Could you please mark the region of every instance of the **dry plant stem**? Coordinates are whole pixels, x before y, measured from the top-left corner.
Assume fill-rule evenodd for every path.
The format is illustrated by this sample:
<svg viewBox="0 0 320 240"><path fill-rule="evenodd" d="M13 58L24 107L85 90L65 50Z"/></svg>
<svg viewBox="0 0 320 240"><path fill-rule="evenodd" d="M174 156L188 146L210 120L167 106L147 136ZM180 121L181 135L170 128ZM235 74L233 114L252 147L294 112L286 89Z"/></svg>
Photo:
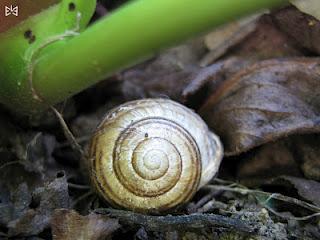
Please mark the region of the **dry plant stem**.
<svg viewBox="0 0 320 240"><path fill-rule="evenodd" d="M53 112L54 112L60 123L63 130L64 134L71 146L73 150L77 152L81 157L81 158L85 158L84 150L82 148L78 143L64 120L62 115L56 108L52 106L51 108ZM85 190L89 190L89 191L85 193L78 198L72 203L72 207L74 208L78 203L94 194L95 193L91 190L90 190L90 186L68 183L68 186L73 188Z"/></svg>
<svg viewBox="0 0 320 240"><path fill-rule="evenodd" d="M173 230L196 229L207 227L221 227L225 228L239 231L248 234L254 234L256 230L249 226L249 224L239 219L234 219L223 216L212 214L202 214L194 213L196 214L174 216L170 215L162 216L155 216L145 215L128 211L119 210L113 209L97 209L93 212L101 214L105 214L111 217L119 218L119 221L129 225L141 225L147 229L153 231L168 231Z"/></svg>
<svg viewBox="0 0 320 240"><path fill-rule="evenodd" d="M90 140L91 136L89 135L85 135L80 137L75 137L76 142L80 143L84 143ZM70 143L67 139L66 141L59 144L58 147L58 148L62 148L70 146Z"/></svg>
<svg viewBox="0 0 320 240"><path fill-rule="evenodd" d="M302 217L293 217L282 214L276 211L268 206L264 205L265 208L272 213L277 216L281 218L283 218L287 220L288 220L305 221L315 217L320 216L320 212L309 215Z"/></svg>
<svg viewBox="0 0 320 240"><path fill-rule="evenodd" d="M82 185L71 183L68 182L68 187L76 189L85 190L91 189L90 188L90 186L86 185Z"/></svg>
<svg viewBox="0 0 320 240"><path fill-rule="evenodd" d="M10 162L4 163L4 164L0 166L0 171L4 169L9 166L17 164L21 164L21 162L19 161L12 161Z"/></svg>
<svg viewBox="0 0 320 240"><path fill-rule="evenodd" d="M52 106L51 108L53 112L54 112L60 123L63 130L65 136L69 142L73 150L75 150L81 157L85 156L84 152L82 148L78 143L64 120L62 115L56 108Z"/></svg>
<svg viewBox="0 0 320 240"><path fill-rule="evenodd" d="M255 196L257 198L258 195L263 195L269 197L263 202L261 202L257 199L261 205L267 209L271 212L278 216L286 219L301 220L305 220L309 219L313 217L320 216L320 208L316 206L301 200L294 198L282 195L283 194L270 193L257 190L245 189L247 188L239 187L231 187L219 185L208 185L204 187L211 189L220 190L221 190L239 193L244 195L251 194ZM296 205L312 211L316 213L307 216L301 217L288 217L282 214L277 212L273 209L268 206L267 204L270 199L274 199L282 201Z"/></svg>
<svg viewBox="0 0 320 240"><path fill-rule="evenodd" d="M194 209L198 209L204 205L214 197L217 193L216 191L210 191L210 192L197 202L194 207L196 208Z"/></svg>
<svg viewBox="0 0 320 240"><path fill-rule="evenodd" d="M94 195L94 192L93 191L89 191L83 194L79 197L76 199L75 200L72 204L72 208L75 208L76 205L83 200L91 196L92 195Z"/></svg>
<svg viewBox="0 0 320 240"><path fill-rule="evenodd" d="M196 211L199 213L203 213L211 211L214 209L219 209L221 206L224 208L226 208L226 204L224 205L223 206L221 204L223 203L217 203L215 199L213 199L209 201Z"/></svg>
<svg viewBox="0 0 320 240"><path fill-rule="evenodd" d="M192 213L199 212L197 213L204 212L208 212L204 209L207 209L210 204L215 201L214 197L220 194L220 192L224 192L222 191L218 191L211 190L210 192L203 197L197 202L194 204L190 204L190 207L188 207L188 213Z"/></svg>

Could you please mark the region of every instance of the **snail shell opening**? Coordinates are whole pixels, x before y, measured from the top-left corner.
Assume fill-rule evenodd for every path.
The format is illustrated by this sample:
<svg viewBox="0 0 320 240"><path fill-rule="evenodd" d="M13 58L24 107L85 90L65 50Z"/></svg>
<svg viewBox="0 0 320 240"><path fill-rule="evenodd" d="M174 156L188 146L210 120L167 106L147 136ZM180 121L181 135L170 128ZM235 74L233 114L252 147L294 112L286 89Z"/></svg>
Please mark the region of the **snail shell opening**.
<svg viewBox="0 0 320 240"><path fill-rule="evenodd" d="M158 212L167 210L187 202L201 186L205 185L217 173L223 154L223 149L218 137L211 132L201 118L191 110L180 104L167 99L145 99L126 103L109 111L97 129L91 141L89 156L90 174L94 185L103 198L114 206L129 209L140 212Z"/></svg>

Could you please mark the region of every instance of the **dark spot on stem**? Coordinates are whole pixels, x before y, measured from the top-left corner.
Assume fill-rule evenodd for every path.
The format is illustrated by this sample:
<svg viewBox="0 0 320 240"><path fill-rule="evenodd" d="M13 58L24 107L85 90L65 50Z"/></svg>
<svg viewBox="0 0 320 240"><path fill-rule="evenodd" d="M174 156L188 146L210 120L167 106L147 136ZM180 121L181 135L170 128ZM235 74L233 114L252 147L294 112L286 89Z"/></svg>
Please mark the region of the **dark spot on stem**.
<svg viewBox="0 0 320 240"><path fill-rule="evenodd" d="M24 34L24 38L28 40L29 44L33 43L36 39L36 37L30 29L29 29L25 31Z"/></svg>
<svg viewBox="0 0 320 240"><path fill-rule="evenodd" d="M77 8L76 7L75 3L71 2L70 2L68 7L69 9L69 11L73 11Z"/></svg>
<svg viewBox="0 0 320 240"><path fill-rule="evenodd" d="M148 133L145 133L145 138L148 138Z"/></svg>
<svg viewBox="0 0 320 240"><path fill-rule="evenodd" d="M30 29L26 31L25 30L24 36L26 39L30 39L31 36L32 38L32 34L33 35L31 30Z"/></svg>

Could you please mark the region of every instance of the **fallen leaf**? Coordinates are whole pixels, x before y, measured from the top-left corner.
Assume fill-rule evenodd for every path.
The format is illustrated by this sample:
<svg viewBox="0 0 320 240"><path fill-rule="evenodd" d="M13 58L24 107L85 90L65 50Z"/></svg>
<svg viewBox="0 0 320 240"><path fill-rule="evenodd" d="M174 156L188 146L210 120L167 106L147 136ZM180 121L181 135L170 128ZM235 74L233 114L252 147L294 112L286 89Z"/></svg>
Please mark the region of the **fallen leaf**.
<svg viewBox="0 0 320 240"><path fill-rule="evenodd" d="M13 220L8 223L8 236L29 236L38 234L42 232L45 228L49 227L49 223L51 218L51 214L58 208L68 208L70 204L70 201L68 193L68 185L65 177L61 177L56 179L45 186L36 189L32 194L32 201L22 214L18 218Z"/></svg>
<svg viewBox="0 0 320 240"><path fill-rule="evenodd" d="M320 150L319 144L320 142L320 135L318 134L313 134L311 135L301 136L293 138L294 144L295 154L299 160L299 162L301 165L301 169L306 178L312 179L318 181L320 181L320 160L319 162Z"/></svg>
<svg viewBox="0 0 320 240"><path fill-rule="evenodd" d="M256 187L267 182L271 179L278 178L281 176L304 177L316 180L320 179L320 162L318 157L320 154L320 150L319 146L320 138L320 134L306 134L304 135L297 135L285 137L273 142L268 143L254 149L246 154L238 156L239 162L237 172L237 177L244 185Z"/></svg>
<svg viewBox="0 0 320 240"><path fill-rule="evenodd" d="M256 20L265 12L260 12L262 13L256 13L224 25L207 34L204 39L206 47L210 50L215 50L225 43L225 41L231 38L235 33L239 32L245 27L251 24L256 22Z"/></svg>
<svg viewBox="0 0 320 240"><path fill-rule="evenodd" d="M293 40L297 43L302 47L308 50L313 53L320 54L320 44L319 46L320 38L320 21L313 17L304 13L293 7L288 7L278 11L273 14L273 20L280 30L289 36ZM316 0L319 5L320 1Z"/></svg>
<svg viewBox="0 0 320 240"><path fill-rule="evenodd" d="M290 144L288 143L288 139L285 139L265 144L253 150L247 155L242 157L239 166L237 170L237 177L241 182L247 186L256 187L264 183L268 180L281 175L301 176L299 165L296 161L295 154L292 150Z"/></svg>
<svg viewBox="0 0 320 240"><path fill-rule="evenodd" d="M276 24L274 23L272 15L268 14L260 17L254 24L256 27L251 33L247 33L243 39L243 35L240 39L231 39L225 43L228 49L224 49L220 46L217 51L213 51L213 56L210 52L202 61L207 61L209 57L215 56L220 51L224 51L222 60L198 70L193 74L190 75L191 79L184 88L182 94L182 99L184 103L193 108L198 108L200 103L203 103L210 93L214 92L221 83L238 71L257 61L282 57L296 57L303 56L305 50L295 42L296 41L280 30ZM212 35L210 34L205 37L211 39L206 43L211 49L216 46L210 41L215 37L215 33Z"/></svg>
<svg viewBox="0 0 320 240"><path fill-rule="evenodd" d="M318 0L291 0L291 3L295 6L302 12L306 13L320 20L320 1Z"/></svg>
<svg viewBox="0 0 320 240"><path fill-rule="evenodd" d="M56 141L55 137L51 135L44 135L38 132L32 139L31 141L27 143L26 148L26 154L24 164L27 170L31 172L36 172L40 173L45 174L48 179L49 175L48 169L53 170L54 167L57 172L58 171L56 165L55 160L52 156L53 151L55 147ZM51 177L56 175L56 172L50 172Z"/></svg>
<svg viewBox="0 0 320 240"><path fill-rule="evenodd" d="M274 22L272 15L268 14L264 14L256 23L256 28L249 34L240 42L232 47L229 52L225 56L225 58L232 57L239 57L256 60L264 60L272 58L285 57L292 57L303 56L304 52L302 48L290 37L287 34L280 30L278 26Z"/></svg>
<svg viewBox="0 0 320 240"><path fill-rule="evenodd" d="M35 173L31 173L25 169L25 167L19 161L9 160L2 162L1 160L0 171L0 225L3 229L7 229L9 224L21 218L24 218L28 212L32 201L32 191L43 184L43 180L40 174Z"/></svg>
<svg viewBox="0 0 320 240"><path fill-rule="evenodd" d="M123 82L122 87L122 93L127 100L137 99L151 97L168 97L176 100L180 100L182 90L191 79L191 75L199 69L199 61L205 50L205 48L201 38L171 49L161 54L154 59L136 67L125 72L120 76Z"/></svg>
<svg viewBox="0 0 320 240"><path fill-rule="evenodd" d="M182 92L182 101L191 108L198 109L200 106L210 95L213 92L227 79L238 71L247 66L253 63L251 61L246 59L238 58L228 58L230 59L220 61L199 70L196 75L194 75L190 83L185 86Z"/></svg>
<svg viewBox="0 0 320 240"><path fill-rule="evenodd" d="M104 239L110 236L115 231L120 228L120 224L119 224L117 219L109 218L109 217L92 213L86 216L80 216L77 212L73 210L63 209L59 209L54 212L51 220L52 234L54 240L71 240L75 239L82 240L95 240Z"/></svg>
<svg viewBox="0 0 320 240"><path fill-rule="evenodd" d="M204 39L206 47L211 51L203 57L200 63L200 66L204 67L209 65L222 56L231 48L243 40L247 35L255 30L256 26L256 22L258 18L263 14L260 13L248 16L241 19L222 26L206 35Z"/></svg>
<svg viewBox="0 0 320 240"><path fill-rule="evenodd" d="M15 191L10 193L7 189L1 187L0 196L0 224L2 227L6 227L8 222L9 222L15 219L19 218L25 214L28 209L32 199L31 194L26 183L23 183L19 185Z"/></svg>
<svg viewBox="0 0 320 240"><path fill-rule="evenodd" d="M235 155L249 150L255 147L291 134L300 134L320 131L320 84L319 80L320 74L320 60L316 58L312 59L288 59L263 61L246 68L224 82L208 99L199 111L207 122L211 129L217 133L222 139L225 149L225 155Z"/></svg>
<svg viewBox="0 0 320 240"><path fill-rule="evenodd" d="M309 201L318 206L320 206L320 183L312 180L302 179L304 178L299 178L291 176L282 176L272 181L271 185L272 184L280 183L282 182L286 182L287 184L291 184L297 191L299 196L304 199Z"/></svg>

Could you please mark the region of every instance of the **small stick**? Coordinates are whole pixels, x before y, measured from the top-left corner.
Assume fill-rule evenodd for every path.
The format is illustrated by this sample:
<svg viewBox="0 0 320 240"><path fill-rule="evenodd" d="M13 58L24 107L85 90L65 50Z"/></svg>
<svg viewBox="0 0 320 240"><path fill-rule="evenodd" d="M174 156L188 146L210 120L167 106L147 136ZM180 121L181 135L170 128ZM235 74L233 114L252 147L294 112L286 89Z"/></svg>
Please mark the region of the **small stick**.
<svg viewBox="0 0 320 240"><path fill-rule="evenodd" d="M77 189L86 190L90 189L90 186L86 185L75 184L73 183L68 182L68 186L71 188Z"/></svg>
<svg viewBox="0 0 320 240"><path fill-rule="evenodd" d="M75 208L76 205L83 200L91 196L92 195L93 197L94 193L93 191L89 191L85 193L78 198L76 199L75 200L72 204L72 208Z"/></svg>
<svg viewBox="0 0 320 240"><path fill-rule="evenodd" d="M260 203L271 212L276 214L277 216L284 217L284 216L272 209L272 211L269 209L271 209L267 204L267 203L270 199L274 199L294 204L295 205L299 206L314 212L316 214L314 214L299 218L295 217L289 218L291 219L300 220L304 220L308 219L312 217L315 217L320 215L320 208L314 205L301 200L276 193L270 193L258 190L253 190L245 188L238 187L234 187L234 188L226 186L218 185L208 185L204 188L234 192L244 195L251 194L255 196L260 195L264 195L268 197L264 202Z"/></svg>
<svg viewBox="0 0 320 240"><path fill-rule="evenodd" d="M66 123L61 114L55 107L51 107L52 111L54 112L58 119L62 127L64 134L71 146L73 150L74 150L81 155L79 156L85 156L82 148L76 140Z"/></svg>
<svg viewBox="0 0 320 240"><path fill-rule="evenodd" d="M197 213L188 215L181 215L175 216L171 215L161 216L153 216L121 210L112 209L108 208L102 209L97 209L93 212L100 214L105 214L111 217L118 218L120 222L130 225L141 225L147 229L154 231L165 231L189 229L191 228L196 229L207 227L221 227L225 228L239 231L248 234L255 234L257 230L250 226L250 224L242 220L223 216L214 214L201 214Z"/></svg>

